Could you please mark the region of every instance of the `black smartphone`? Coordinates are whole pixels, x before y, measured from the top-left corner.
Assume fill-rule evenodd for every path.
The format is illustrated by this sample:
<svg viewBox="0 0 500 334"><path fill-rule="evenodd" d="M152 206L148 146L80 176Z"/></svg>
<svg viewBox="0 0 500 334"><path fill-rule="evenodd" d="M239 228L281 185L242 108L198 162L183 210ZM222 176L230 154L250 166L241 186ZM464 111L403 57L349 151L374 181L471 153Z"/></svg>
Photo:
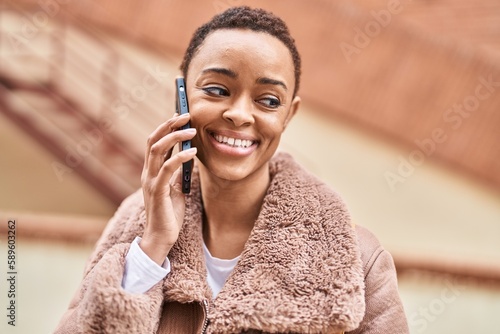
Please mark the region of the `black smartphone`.
<svg viewBox="0 0 500 334"><path fill-rule="evenodd" d="M175 82L176 84L176 112L180 115L182 115L189 112L188 100L187 98L185 81L184 78L176 78ZM193 160L191 160L182 164L182 192L187 194L190 193L191 185L191 176L193 165ZM180 144L180 151L187 150L191 148L191 141L189 140L187 141L182 141ZM187 129L191 127L189 122L180 129Z"/></svg>

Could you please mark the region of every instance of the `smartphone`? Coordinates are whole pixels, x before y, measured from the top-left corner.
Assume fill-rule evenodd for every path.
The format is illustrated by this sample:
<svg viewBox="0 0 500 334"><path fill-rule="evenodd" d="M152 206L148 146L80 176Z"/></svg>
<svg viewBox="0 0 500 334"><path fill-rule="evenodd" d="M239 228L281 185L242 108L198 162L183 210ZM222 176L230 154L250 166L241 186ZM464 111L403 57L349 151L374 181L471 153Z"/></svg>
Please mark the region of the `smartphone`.
<svg viewBox="0 0 500 334"><path fill-rule="evenodd" d="M187 98L185 81L184 78L176 78L175 82L176 84L176 112L180 115L184 114L189 112L188 100ZM193 165L193 160L191 160L182 164L182 192L186 194L190 193L191 185L191 176ZM191 148L191 140L181 141L179 150L182 151L187 150ZM189 122L180 129L187 129L191 127Z"/></svg>

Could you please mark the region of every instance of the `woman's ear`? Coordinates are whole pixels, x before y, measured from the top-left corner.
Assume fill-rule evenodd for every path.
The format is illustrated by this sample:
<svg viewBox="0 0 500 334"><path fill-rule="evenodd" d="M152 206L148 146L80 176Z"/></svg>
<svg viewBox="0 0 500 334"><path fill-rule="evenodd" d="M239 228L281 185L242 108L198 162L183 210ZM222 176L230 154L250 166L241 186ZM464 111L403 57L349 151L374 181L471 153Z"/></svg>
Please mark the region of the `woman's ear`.
<svg viewBox="0 0 500 334"><path fill-rule="evenodd" d="M301 102L301 98L299 96L295 96L292 102L290 109L286 118L284 124L283 130L285 130L288 124L298 110Z"/></svg>

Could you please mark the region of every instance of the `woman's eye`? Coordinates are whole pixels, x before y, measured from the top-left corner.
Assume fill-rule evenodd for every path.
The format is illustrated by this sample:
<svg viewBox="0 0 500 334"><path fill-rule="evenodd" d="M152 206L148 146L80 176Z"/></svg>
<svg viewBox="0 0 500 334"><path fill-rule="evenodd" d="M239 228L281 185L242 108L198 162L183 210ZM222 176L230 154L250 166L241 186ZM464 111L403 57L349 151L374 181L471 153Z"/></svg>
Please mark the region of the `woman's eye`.
<svg viewBox="0 0 500 334"><path fill-rule="evenodd" d="M211 95L220 96L229 96L229 92L225 89L220 87L216 87L215 86L211 87L207 87L202 89L207 93Z"/></svg>
<svg viewBox="0 0 500 334"><path fill-rule="evenodd" d="M259 100L257 101L266 107L271 108L278 108L281 104L280 100L276 98L272 97L267 97Z"/></svg>

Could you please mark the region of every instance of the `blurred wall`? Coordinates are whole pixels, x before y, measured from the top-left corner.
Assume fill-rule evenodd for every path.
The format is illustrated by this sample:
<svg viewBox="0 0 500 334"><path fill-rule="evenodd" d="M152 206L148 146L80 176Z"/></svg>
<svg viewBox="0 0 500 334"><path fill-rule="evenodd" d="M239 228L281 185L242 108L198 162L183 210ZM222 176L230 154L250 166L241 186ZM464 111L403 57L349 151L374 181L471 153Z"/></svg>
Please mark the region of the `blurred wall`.
<svg viewBox="0 0 500 334"><path fill-rule="evenodd" d="M0 191L0 211L9 212L57 213L61 214L82 215L109 216L114 212L116 206L108 199L92 187L75 172L65 174L63 178L58 178L51 165L57 158L48 153L46 148L16 127L0 113L0 151L2 155L0 162L0 176L2 191Z"/></svg>

